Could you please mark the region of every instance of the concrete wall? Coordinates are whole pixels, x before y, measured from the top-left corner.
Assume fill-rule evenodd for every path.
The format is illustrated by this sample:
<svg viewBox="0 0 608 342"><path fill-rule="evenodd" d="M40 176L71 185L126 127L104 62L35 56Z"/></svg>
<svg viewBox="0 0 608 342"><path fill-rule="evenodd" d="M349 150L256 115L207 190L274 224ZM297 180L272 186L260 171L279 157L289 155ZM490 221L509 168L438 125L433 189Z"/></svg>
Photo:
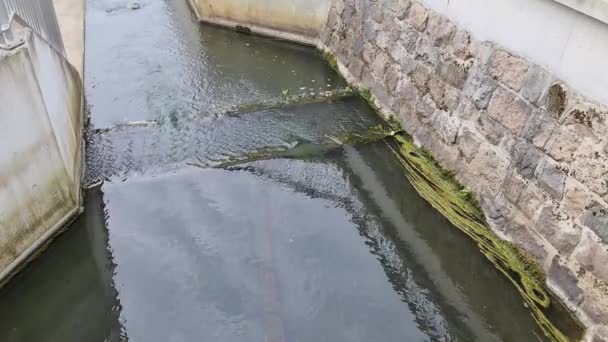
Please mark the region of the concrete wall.
<svg viewBox="0 0 608 342"><path fill-rule="evenodd" d="M77 72L63 57L38 36L26 29L22 33L25 40L24 45L10 52L0 51L0 160L0 282L4 281L33 253L69 219L79 212L80 204L80 174L82 167L82 131L81 84Z"/></svg>
<svg viewBox="0 0 608 342"><path fill-rule="evenodd" d="M196 11L200 20L229 27L244 26L257 33L282 38L289 40L312 45L316 45L319 34L326 20L331 0L227 0L223 1L207 0L190 0L193 7Z"/></svg>
<svg viewBox="0 0 608 342"><path fill-rule="evenodd" d="M456 172L458 179L475 191L492 228L502 238L512 241L533 256L544 269L549 287L588 328L587 340L602 341L608 336L608 106L608 75L605 64L608 59L608 25L586 16L575 10L547 0L450 1L428 0L424 2L405 0L333 0L326 28L322 33L320 48L335 53L341 73L353 84L370 89L383 113L396 117L419 144L431 150L443 166Z"/></svg>

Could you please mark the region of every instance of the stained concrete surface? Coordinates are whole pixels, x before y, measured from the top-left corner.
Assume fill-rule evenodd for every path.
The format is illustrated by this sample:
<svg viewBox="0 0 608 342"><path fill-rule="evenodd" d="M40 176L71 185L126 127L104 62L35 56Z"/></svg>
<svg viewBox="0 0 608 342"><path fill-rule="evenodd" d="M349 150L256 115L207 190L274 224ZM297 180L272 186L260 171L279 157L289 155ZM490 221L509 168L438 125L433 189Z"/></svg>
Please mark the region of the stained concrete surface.
<svg viewBox="0 0 608 342"><path fill-rule="evenodd" d="M54 7L61 33L67 59L76 69L82 78L83 74L84 54L84 29L85 7L85 0L53 0Z"/></svg>

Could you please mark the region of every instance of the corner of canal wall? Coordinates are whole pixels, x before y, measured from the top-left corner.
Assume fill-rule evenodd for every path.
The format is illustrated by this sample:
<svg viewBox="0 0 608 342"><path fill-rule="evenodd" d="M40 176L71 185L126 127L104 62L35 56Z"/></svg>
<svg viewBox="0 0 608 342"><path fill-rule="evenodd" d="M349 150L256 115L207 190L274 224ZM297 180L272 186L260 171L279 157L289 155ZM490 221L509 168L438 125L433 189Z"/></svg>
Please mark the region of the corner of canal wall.
<svg viewBox="0 0 608 342"><path fill-rule="evenodd" d="M455 20L437 10L437 1L382 1L333 0L325 29L321 33L319 49L335 54L339 69L352 84L370 90L383 113L396 117L417 143L432 151L442 165L455 172L459 180L476 192L491 227L499 236L516 244L536 259L546 273L548 286L585 325L588 341L601 341L608 336L608 112L608 98L603 98L601 93L588 91L596 81L599 88L608 83L608 73L599 67L600 75L586 81L560 69L551 69L551 60L529 57L536 55L523 48L516 52L500 39L482 41L475 38L489 35L475 32L474 25L459 25L464 19ZM590 32L608 38L608 25L570 9L551 2L566 20L571 16L589 28ZM561 39L568 44L568 34L577 34L566 30L546 39ZM562 63L574 63L580 71L584 55ZM578 42L581 54L595 38ZM551 48L551 44L538 39L536 49ZM519 24L529 26L524 17ZM603 57L608 60L608 48Z"/></svg>
<svg viewBox="0 0 608 342"><path fill-rule="evenodd" d="M83 129L82 104L82 85L78 72L66 61L65 57L30 29L22 31L24 44L10 51L0 51L0 144L2 148L0 155L0 245L0 284L4 283L29 261L63 226L79 212L81 206L80 183L82 168L82 133Z"/></svg>
<svg viewBox="0 0 608 342"><path fill-rule="evenodd" d="M317 45L319 35L325 24L331 0L226 0L222 1L204 0L188 0L199 20L213 24L234 28L238 30L274 37L313 46Z"/></svg>

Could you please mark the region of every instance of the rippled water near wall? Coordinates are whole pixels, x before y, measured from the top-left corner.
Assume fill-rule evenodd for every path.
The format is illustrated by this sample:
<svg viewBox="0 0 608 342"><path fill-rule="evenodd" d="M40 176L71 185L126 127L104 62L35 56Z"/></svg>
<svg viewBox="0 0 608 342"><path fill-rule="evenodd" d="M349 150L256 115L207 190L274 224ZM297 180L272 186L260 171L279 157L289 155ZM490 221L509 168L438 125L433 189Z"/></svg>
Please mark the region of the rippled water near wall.
<svg viewBox="0 0 608 342"><path fill-rule="evenodd" d="M286 94L315 93L347 86L312 49L197 24L183 0L145 0L139 10L129 10L129 2L88 0L86 78L92 128L88 138L88 181L105 180L102 186L88 192L85 213L38 260L0 293L0 335L3 341L507 341L544 341L543 335L512 285L488 262L472 243L416 193L384 142L319 150L314 148L338 141L340 136L364 132L381 121L360 97L350 96L301 104L258 106L283 100ZM224 164L263 152L302 147L313 149L293 157Z"/></svg>

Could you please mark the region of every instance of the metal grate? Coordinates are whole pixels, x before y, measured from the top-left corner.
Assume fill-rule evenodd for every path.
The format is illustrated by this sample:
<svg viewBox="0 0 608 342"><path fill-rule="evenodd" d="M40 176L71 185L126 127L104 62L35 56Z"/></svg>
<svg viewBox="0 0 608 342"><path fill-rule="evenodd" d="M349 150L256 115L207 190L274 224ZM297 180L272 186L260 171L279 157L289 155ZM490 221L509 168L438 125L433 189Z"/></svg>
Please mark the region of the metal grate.
<svg viewBox="0 0 608 342"><path fill-rule="evenodd" d="M53 5L52 0L0 0L0 31L6 32L10 30L10 26L14 16L16 16L28 25L31 29L44 38L47 42L61 53L64 54L64 49L61 35Z"/></svg>

